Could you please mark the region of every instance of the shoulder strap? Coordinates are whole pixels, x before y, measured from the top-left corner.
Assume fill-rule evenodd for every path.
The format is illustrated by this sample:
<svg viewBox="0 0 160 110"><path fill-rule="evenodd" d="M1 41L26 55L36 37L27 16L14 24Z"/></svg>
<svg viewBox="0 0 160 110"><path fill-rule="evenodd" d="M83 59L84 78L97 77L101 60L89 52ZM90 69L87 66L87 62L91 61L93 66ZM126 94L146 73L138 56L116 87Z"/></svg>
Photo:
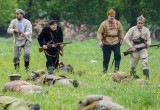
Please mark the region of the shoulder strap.
<svg viewBox="0 0 160 110"><path fill-rule="evenodd" d="M50 33L53 43L56 43L57 40L56 39L52 32L50 32Z"/></svg>

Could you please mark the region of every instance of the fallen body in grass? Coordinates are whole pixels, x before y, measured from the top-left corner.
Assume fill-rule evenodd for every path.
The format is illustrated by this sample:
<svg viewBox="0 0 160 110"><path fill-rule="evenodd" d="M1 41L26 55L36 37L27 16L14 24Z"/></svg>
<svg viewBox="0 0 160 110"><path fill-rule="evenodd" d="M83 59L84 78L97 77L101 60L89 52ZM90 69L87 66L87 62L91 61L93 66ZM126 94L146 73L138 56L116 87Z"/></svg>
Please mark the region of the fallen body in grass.
<svg viewBox="0 0 160 110"><path fill-rule="evenodd" d="M47 74L44 70L37 70L39 71L32 72L28 77L26 80L29 81L33 81L37 84L46 84L46 83L50 85L55 85L53 84L57 83L61 85L67 85L75 87L78 87L79 85L79 84L77 80L70 79L65 77L66 76L61 76L51 75Z"/></svg>
<svg viewBox="0 0 160 110"><path fill-rule="evenodd" d="M88 95L84 100L79 102L78 105L78 110L124 110L124 107L112 101L112 98L108 97L109 96L99 95Z"/></svg>
<svg viewBox="0 0 160 110"><path fill-rule="evenodd" d="M10 81L5 84L3 90L3 92L11 91L12 92L18 92L22 93L26 95L26 94L41 93L43 94L44 92L43 88L39 86L35 85L32 84L26 81L24 81L20 80L21 76L17 74L14 74L9 76L10 77Z"/></svg>
<svg viewBox="0 0 160 110"><path fill-rule="evenodd" d="M121 83L119 82L126 83L135 83L143 85L151 85L151 83L149 83L149 82L145 80L140 78L139 76L135 75L131 75L124 72L118 71L112 75L112 80L115 82Z"/></svg>
<svg viewBox="0 0 160 110"><path fill-rule="evenodd" d="M28 101L15 98L14 97L6 96L0 94L0 110L40 110L40 106L39 105L32 102L30 102Z"/></svg>
<svg viewBox="0 0 160 110"><path fill-rule="evenodd" d="M85 71L79 71L75 72L73 68L70 64L66 65L65 66L64 62L59 62L59 70L60 70L64 72L73 74L81 76L85 74Z"/></svg>

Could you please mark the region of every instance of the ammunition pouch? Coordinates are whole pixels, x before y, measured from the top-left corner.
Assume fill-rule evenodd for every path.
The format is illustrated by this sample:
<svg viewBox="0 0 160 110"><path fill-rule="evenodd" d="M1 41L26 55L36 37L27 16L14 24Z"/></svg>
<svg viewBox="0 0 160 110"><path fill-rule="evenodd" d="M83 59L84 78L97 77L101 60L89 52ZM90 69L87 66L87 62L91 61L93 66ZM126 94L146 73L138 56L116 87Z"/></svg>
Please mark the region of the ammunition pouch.
<svg viewBox="0 0 160 110"><path fill-rule="evenodd" d="M141 44L141 43L145 43L145 40L143 38L139 37L138 39L134 39L132 40L134 45Z"/></svg>

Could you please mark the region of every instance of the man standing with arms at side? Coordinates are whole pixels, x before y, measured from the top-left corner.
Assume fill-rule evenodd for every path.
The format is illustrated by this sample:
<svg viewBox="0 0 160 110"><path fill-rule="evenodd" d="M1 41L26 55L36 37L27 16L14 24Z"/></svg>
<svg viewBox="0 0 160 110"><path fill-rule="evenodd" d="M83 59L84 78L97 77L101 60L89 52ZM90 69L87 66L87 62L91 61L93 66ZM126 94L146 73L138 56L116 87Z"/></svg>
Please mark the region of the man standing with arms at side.
<svg viewBox="0 0 160 110"><path fill-rule="evenodd" d="M109 19L102 22L99 28L97 33L97 37L99 41L99 46L102 47L103 53L103 73L107 73L108 69L108 67L110 59L111 52L113 51L114 53L115 66L114 70L115 72L119 70L120 62L121 61L120 46L122 44L123 40L123 28L121 24L118 20L115 19L116 12L112 9L107 12L108 18Z"/></svg>
<svg viewBox="0 0 160 110"><path fill-rule="evenodd" d="M21 9L16 9L16 19L12 20L8 28L7 32L11 34L13 34L15 40L14 49L14 66L17 71L19 71L20 63L21 50L23 47L24 51L24 65L27 72L29 69L30 53L30 47L32 40L32 25L30 21L24 18L25 12Z"/></svg>
<svg viewBox="0 0 160 110"><path fill-rule="evenodd" d="M129 45L130 49L130 50L135 51L136 51L136 48L145 47L145 46L150 47L151 43L151 41L149 29L144 26L145 19L141 14L141 16L137 18L137 25L132 27L133 28L130 28L128 32L126 34L124 39L127 44ZM148 79L149 79L149 75L148 60L148 52L146 48L139 51L135 52L134 51L131 55L130 64L131 67L130 68L130 74L135 77L137 76L136 73L136 69L139 59L143 60L142 61L143 73L146 77Z"/></svg>
<svg viewBox="0 0 160 110"><path fill-rule="evenodd" d="M59 58L60 46L57 46L54 44L58 43L62 43L63 41L63 33L61 27L57 26L56 20L52 20L49 22L49 26L45 27L42 31L38 37L38 41L40 46L45 50L45 55L47 60L46 65L47 69L49 74L53 74L53 70L56 69L57 69L59 62ZM46 45L48 44L52 44L52 47L50 48Z"/></svg>

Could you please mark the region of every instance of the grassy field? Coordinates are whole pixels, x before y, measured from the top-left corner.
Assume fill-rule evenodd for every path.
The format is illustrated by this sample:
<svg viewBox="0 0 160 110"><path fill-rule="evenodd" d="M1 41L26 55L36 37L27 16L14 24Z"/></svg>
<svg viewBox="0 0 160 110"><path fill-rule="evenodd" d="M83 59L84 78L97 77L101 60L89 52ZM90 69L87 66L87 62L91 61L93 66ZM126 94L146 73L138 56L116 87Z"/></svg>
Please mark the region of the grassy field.
<svg viewBox="0 0 160 110"><path fill-rule="evenodd" d="M149 81L154 85L150 87L133 84L118 84L113 82L110 75L104 78L100 78L102 77L102 53L100 48L98 48L96 40L88 40L81 42L75 42L65 47L64 56L59 59L66 64L70 64L74 67L74 71L87 71L83 76L74 75L60 72L55 74L59 74L58 75L62 74L70 78L75 79L84 83L88 84L90 86L81 85L77 88L75 88L57 85L53 86L42 85L45 90L49 91L49 94L45 95L36 94L32 95L26 95L15 93L2 93L2 94L19 98L28 100L40 104L42 110L77 110L77 103L81 100L87 95L94 94L101 94L112 97L114 101L122 105L129 110L160 110L160 89L156 88L160 81L160 48L156 48L149 49L149 53L155 52L149 57L150 77ZM0 90L2 90L5 83L9 80L8 75L15 72L13 65L13 39L2 39L1 37L0 42L0 79L1 77L0 86ZM41 69L46 69L45 64L46 60L44 54L38 52L39 45L35 39L32 44L31 51L31 60L30 71ZM119 70L124 71L129 73L129 56L125 57L122 54L121 68ZM26 78L29 73L25 72L23 64L23 57L21 57L21 63L20 74L22 75L22 79L26 80ZM137 69L137 73L140 77L145 78L142 73L141 64L140 61ZM128 46L123 45L121 49L122 52L126 50ZM90 63L90 60L97 60L97 63ZM113 68L109 70L109 73L113 72ZM159 43L157 42L153 42L154 44ZM113 56L111 60L112 63Z"/></svg>

